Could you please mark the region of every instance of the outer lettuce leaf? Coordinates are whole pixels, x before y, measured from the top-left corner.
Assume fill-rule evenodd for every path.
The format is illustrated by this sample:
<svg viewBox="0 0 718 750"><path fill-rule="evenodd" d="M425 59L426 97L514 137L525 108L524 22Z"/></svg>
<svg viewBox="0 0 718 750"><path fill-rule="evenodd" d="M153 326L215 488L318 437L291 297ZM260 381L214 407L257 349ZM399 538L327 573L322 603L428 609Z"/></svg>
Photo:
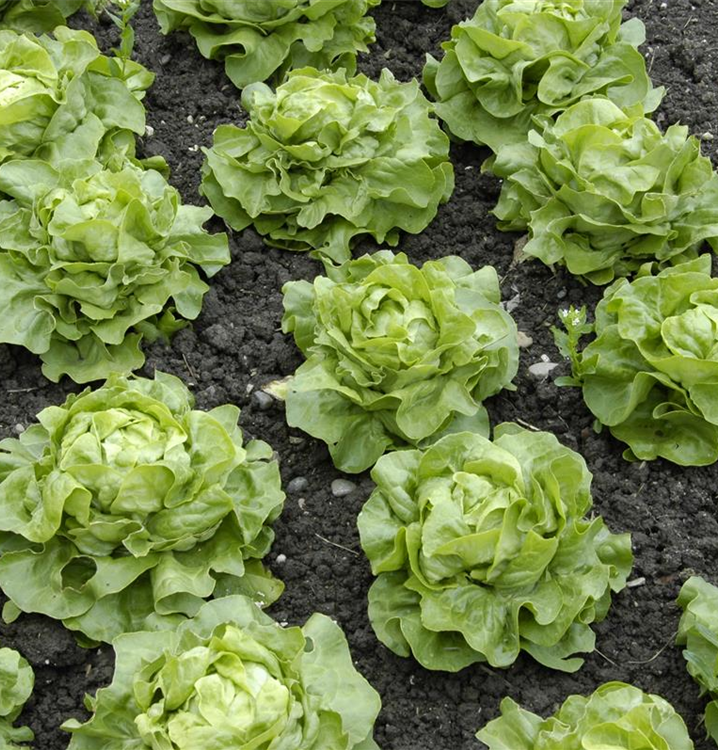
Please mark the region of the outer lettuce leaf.
<svg viewBox="0 0 718 750"><path fill-rule="evenodd" d="M356 53L368 51L368 44L375 42L375 20L365 14L382 0L272 0L266 3L249 0L154 0L154 8L162 33L166 34L179 28L187 28L195 39L202 55L210 59L224 60L227 75L238 88L270 79L280 82L288 70L311 66L320 69L345 69L350 75L356 71Z"/></svg>
<svg viewBox="0 0 718 750"><path fill-rule="evenodd" d="M492 750L572 750L579 747L588 750L602 750L610 748L640 748L644 750L693 750L693 745L684 722L669 703L657 695L648 694L633 686L618 682L610 682L604 684L588 697L573 695L566 700L555 715L545 720L534 714L521 708L509 697L501 702L501 716L487 724L476 736Z"/></svg>
<svg viewBox="0 0 718 750"><path fill-rule="evenodd" d="M401 657L411 654L426 668L453 672L483 660L495 667L511 666L522 649L547 667L572 672L584 662L574 654L593 650L595 637L589 626L607 616L612 592L623 590L632 562L629 534L612 535L600 517L586 518L592 504L590 492L591 476L582 457L560 444L552 434L526 431L510 423L497 426L494 441L471 433L459 433L442 438L425 450L402 450L380 458L371 474L377 486L358 517L361 543L377 579L369 591L369 616L378 638Z"/></svg>
<svg viewBox="0 0 718 750"><path fill-rule="evenodd" d="M491 169L505 180L495 214L500 218L500 229L528 229L531 236L523 251L547 263L565 265L570 272L599 285L635 272L643 262L657 260L664 266L696 257L705 239L718 249L718 179L708 158L701 155L699 142L685 126L673 125L663 135L655 123L638 111L627 113L606 99L595 98L575 104L541 132L531 132L527 143L502 147Z"/></svg>
<svg viewBox="0 0 718 750"><path fill-rule="evenodd" d="M98 155L107 159L118 149L108 147L107 140L130 141L123 146L126 151L134 149L131 133L144 134L146 113L140 101L155 76L138 63L102 55L90 33L58 27L52 36L37 37L0 30L0 162L19 157L34 157L58 165L65 159L92 158Z"/></svg>
<svg viewBox="0 0 718 750"><path fill-rule="evenodd" d="M84 6L92 3L87 0L0 0L0 29L8 28L20 32L32 32L36 33L49 32L56 27L64 24L67 18Z"/></svg>
<svg viewBox="0 0 718 750"><path fill-rule="evenodd" d="M121 636L113 642L116 653L115 675L111 685L85 701L94 716L85 724L69 720L62 727L73 734L68 750L128 750L148 746L189 750L200 748L275 750L379 750L372 738L373 725L381 705L379 696L354 668L346 640L339 626L322 614L314 614L303 627L283 628L257 609L248 598L236 596L205 603L195 616L170 633L140 632Z"/></svg>
<svg viewBox="0 0 718 750"><path fill-rule="evenodd" d="M283 331L292 333L308 360L295 372L286 399L287 422L326 442L336 466L346 472L359 472L371 467L385 451L437 438L442 432L470 428L482 432L489 424L481 401L510 386L518 366L517 330L513 319L500 306L500 291L495 270L489 266L476 271L456 255L425 263L420 269L410 263L405 255L382 251L328 269L328 277L318 276L312 285L305 281L289 282L283 287L285 312L282 323Z"/></svg>
<svg viewBox="0 0 718 750"><path fill-rule="evenodd" d="M30 159L7 162L0 167L0 190L12 199L0 202L0 282L6 293L0 300L0 341L23 346L42 357L44 374L56 382L65 373L78 383L104 378L113 372L126 374L144 364L139 341L169 335L184 324L181 318L194 319L200 312L203 295L209 289L198 273L197 266L210 276L230 261L226 234L209 235L201 226L212 216L212 209L181 205L179 195L160 173L126 164L119 172L103 168L94 160L67 161L56 169L41 160Z"/></svg>
<svg viewBox="0 0 718 750"><path fill-rule="evenodd" d="M269 551L274 536L269 526L283 506L278 466L268 445L257 440L243 445L236 406L225 405L206 412L192 410L193 396L177 378L157 372L154 380L113 377L101 388L69 396L63 407L49 406L38 415L39 422L19 438L0 442L0 586L13 604L4 614L11 618L21 611L44 613L94 641L110 641L120 633L142 629L170 628L196 613L206 597L249 592L260 604L271 604L281 592L282 584L271 578L258 561Z"/></svg>
<svg viewBox="0 0 718 750"><path fill-rule="evenodd" d="M15 650L8 648L0 648L0 750L21 750L28 746L15 744L31 741L34 736L32 730L27 727L14 727L13 723L20 714L25 704L32 693L34 682L34 673L29 663Z"/></svg>
<svg viewBox="0 0 718 750"><path fill-rule="evenodd" d="M605 95L621 107L642 104L646 111L653 111L659 104L663 91L652 89L643 58L636 48L646 39L643 24L635 18L621 25L621 12L626 0L483 0L472 18L453 27L450 41L444 42L445 57L439 62L429 55L424 72L425 84L437 102L436 111L453 135L463 140L487 145L495 152L507 144L522 144L531 128L533 116L553 116L585 97Z"/></svg>
<svg viewBox="0 0 718 750"><path fill-rule="evenodd" d="M705 719L705 727L708 736L718 743L718 589L700 577L694 576L687 580L681 589L677 602L684 611L680 621L676 643L685 647L683 653L690 674L700 687L702 695L707 694L711 699L706 708Z"/></svg>
<svg viewBox="0 0 718 750"><path fill-rule="evenodd" d="M573 339L566 353L572 358L573 378L569 383L581 385L585 402L600 424L608 426L615 437L629 445L623 456L628 460L652 460L660 456L680 465L708 465L718 460L718 280L711 277L711 257L705 255L651 276L647 265L632 283L622 278L608 288L596 309L595 338L582 352L577 352L578 338Z"/></svg>
<svg viewBox="0 0 718 750"><path fill-rule="evenodd" d="M420 92L418 82L398 83L386 68L377 83L361 75L349 79L344 71L333 73L308 68L293 72L275 92L262 83L251 86L243 91L242 102L251 117L243 128L225 124L215 131L213 148L206 151L201 190L216 211L237 232L252 224L268 244L291 250L313 250L340 263L349 258L352 241L359 235L370 235L377 241L397 245L400 229L413 233L421 232L435 217L439 204L447 201L454 189L453 168L448 158L449 141L431 115L432 107Z"/></svg>

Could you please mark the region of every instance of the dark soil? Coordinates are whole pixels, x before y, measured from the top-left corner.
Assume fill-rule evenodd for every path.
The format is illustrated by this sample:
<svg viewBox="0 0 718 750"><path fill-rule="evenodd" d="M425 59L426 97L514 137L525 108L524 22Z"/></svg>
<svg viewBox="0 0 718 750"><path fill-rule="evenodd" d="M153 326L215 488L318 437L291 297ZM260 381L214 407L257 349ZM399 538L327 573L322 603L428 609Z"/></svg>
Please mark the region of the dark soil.
<svg viewBox="0 0 718 750"><path fill-rule="evenodd" d="M266 382L291 374L302 360L291 340L280 333L281 285L290 279L314 277L320 266L302 255L267 249L252 231L231 237L233 263L214 278L199 321L177 335L170 347L155 345L149 349L145 375L157 368L177 374L190 384L202 409L233 401L241 407L245 433L268 440L280 455L284 483L301 476L308 481L302 492L288 495L284 514L275 524L277 540L267 561L288 588L270 612L278 620L300 625L315 610L336 618L347 634L357 666L383 696L383 710L376 726L376 739L385 750L467 750L480 747L473 733L497 714L500 698L510 695L528 709L547 715L571 693L588 693L607 680L624 680L666 697L684 717L699 750L710 748L700 724L704 702L685 670L681 652L672 645L680 612L673 603L683 580L697 572L718 583L717 467L685 469L660 461L630 465L621 458L622 446L607 433L596 434L578 391L531 378L526 368L544 355L558 359L549 331L560 305L596 302L599 293L534 261L510 269L515 236L499 233L489 212L498 196L498 182L478 172L485 153L467 145L452 149L458 184L453 198L423 235L406 237L401 247L415 262L456 253L474 265L495 264L503 281L503 296L519 302L512 314L534 343L523 351L516 391L493 399L489 405L493 420L517 420L551 432L585 456L594 475L595 506L614 531L632 531L636 560L633 578L646 581L618 595L607 620L596 628L598 649L576 675L553 673L525 657L503 673L478 665L454 675L426 671L410 659L396 657L375 640L366 615L366 594L373 578L359 547L355 518L373 486L368 475L357 478L357 489L343 499L332 496L330 485L338 476L323 445L286 427L281 403L266 405L253 394ZM172 179L187 202L197 202L202 146L209 146L217 124L241 119L237 95L219 64L202 59L188 35L160 36L148 0L136 21L138 59L157 73L157 82L147 97L148 121L155 132L141 144L145 154L163 153L172 167ZM663 127L679 119L704 138L705 152L715 159L718 133L718 9L712 0L634 0L629 11L645 21L649 38L644 48L654 80L669 90L657 120ZM68 737L57 728L68 716L83 718L82 697L110 680L112 669L112 649L81 650L61 624L38 616L23 616L14 624L0 627L3 643L21 650L36 670L36 690L22 718L36 731L36 748L56 750L66 747ZM438 54L438 46L456 22L471 14L478 0L452 0L448 8L433 11L416 2L386 2L375 11L379 40L362 62L364 72L375 75L384 64L403 80L419 75L426 51ZM0 346L0 437L10 436L31 423L40 408L63 400L72 383L50 384L42 376L37 358L18 348ZM81 18L77 23L95 31L106 48L114 42L112 27Z"/></svg>

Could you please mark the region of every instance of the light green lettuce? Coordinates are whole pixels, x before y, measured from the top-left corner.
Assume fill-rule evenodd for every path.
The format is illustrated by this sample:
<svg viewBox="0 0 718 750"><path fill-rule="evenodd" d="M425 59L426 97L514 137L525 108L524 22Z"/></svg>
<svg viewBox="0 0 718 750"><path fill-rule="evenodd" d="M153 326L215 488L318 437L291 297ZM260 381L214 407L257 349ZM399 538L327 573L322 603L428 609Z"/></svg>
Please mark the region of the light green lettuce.
<svg viewBox="0 0 718 750"><path fill-rule="evenodd" d="M154 0L154 8L162 33L166 34L179 28L187 28L195 39L202 55L206 58L224 60L227 75L238 88L273 78L278 83L287 71L308 66L324 69L344 68L352 75L356 69L357 52L367 52L369 44L375 41L375 21L366 13L381 0L232 0Z"/></svg>
<svg viewBox="0 0 718 750"><path fill-rule="evenodd" d="M629 445L623 456L629 460L649 460L661 457L683 466L713 464L718 458L718 279L711 277L711 256L705 255L652 276L647 265L633 283L621 278L607 289L595 312L595 339L579 352L578 337L557 333L562 352L572 360L573 376L558 383L582 386L584 400L599 424L607 426L615 437ZM570 331L582 322L585 318L575 310L567 310L560 316Z"/></svg>
<svg viewBox="0 0 718 750"><path fill-rule="evenodd" d="M544 720L535 714L519 707L510 697L501 702L501 716L486 725L476 736L492 750L631 750L693 750L694 746L683 719L667 701L659 696L646 693L636 687L618 682L610 682L602 685L588 697L573 695L566 700L554 716Z"/></svg>
<svg viewBox="0 0 718 750"><path fill-rule="evenodd" d="M711 699L706 708L705 717L705 728L708 736L718 743L718 588L697 576L692 576L682 586L677 603L684 610L679 625L676 643L684 647L683 654L690 674L700 687L702 694L707 694Z"/></svg>
<svg viewBox="0 0 718 750"><path fill-rule="evenodd" d="M132 134L143 135L145 128L145 110L140 100L155 77L137 62L102 55L90 33L59 27L53 36L36 37L5 30L0 32L0 162L19 157L32 157L56 163L64 159L93 158L108 138L133 141Z"/></svg>
<svg viewBox="0 0 718 750"><path fill-rule="evenodd" d="M291 250L313 250L340 263L348 259L353 238L367 234L392 246L398 243L400 229L413 233L421 232L435 217L439 204L448 200L454 188L454 172L448 157L449 143L416 81L400 84L386 68L377 82L360 75L349 79L345 72L322 72L309 68L293 72L275 92L262 83L245 88L241 100L251 117L243 128L223 124L215 131L213 148L205 150L202 190L218 214L237 232L252 224L268 244Z"/></svg>
<svg viewBox="0 0 718 750"><path fill-rule="evenodd" d="M483 0L472 18L453 27L450 40L442 44L445 54L440 63L429 55L424 72L424 82L436 102L436 111L453 135L463 140L487 145L495 152L505 144L522 144L532 126L532 117L539 115L551 117L585 97L600 94L605 95L622 107L641 103L648 112L659 105L663 90L652 90L643 58L637 48L646 39L643 24L636 18L621 24L625 0Z"/></svg>
<svg viewBox="0 0 718 750"><path fill-rule="evenodd" d="M117 634L145 628L170 628L195 615L206 597L246 592L265 605L277 599L283 587L260 565L274 538L269 524L280 514L284 499L277 465L269 445L258 440L243 444L238 408L228 404L205 412L192 409L194 398L178 378L157 372L154 379L113 377L99 389L69 396L63 406L50 406L38 414L38 422L17 438L0 441L0 587L10 600L3 614L12 619L21 611L42 613L95 641L111 641Z"/></svg>
<svg viewBox="0 0 718 750"><path fill-rule="evenodd" d="M569 272L601 285L636 271L643 262L656 260L665 265L696 257L706 239L718 250L718 179L708 158L701 155L699 141L682 125L673 125L664 133L639 110L627 113L606 99L594 98L575 104L541 132L531 131L527 143L502 147L491 169L505 180L495 213L500 220L499 229L529 230L529 241L522 250L548 264L565 265Z"/></svg>
<svg viewBox="0 0 718 750"><path fill-rule="evenodd" d="M24 705L32 694L34 683L34 673L29 663L15 650L8 648L0 648L0 750L22 750L28 746L15 743L24 743L32 740L34 735L31 729L27 727L14 727L13 724L22 711Z"/></svg>
<svg viewBox="0 0 718 750"><path fill-rule="evenodd" d="M633 562L629 534L611 534L600 516L587 516L591 510L590 474L582 457L562 445L549 433L527 431L511 423L497 426L493 441L469 432L448 435L424 450L401 450L380 458L371 474L377 486L358 517L361 544L377 577L369 592L369 618L380 641L400 656L413 655L425 668L455 672L475 662L487 662L494 667L509 667L523 650L549 668L573 672L584 663L575 653L594 651L595 636L589 625L606 617L613 593L623 589Z"/></svg>
<svg viewBox="0 0 718 750"><path fill-rule="evenodd" d="M230 261L226 234L209 235L202 226L213 214L209 207L182 206L178 192L157 171L140 169L128 163L118 171L104 169L94 159L63 162L57 169L38 159L8 161L0 167L0 191L11 198L0 202L0 285L5 290L0 300L0 342L20 345L41 356L45 376L56 381L65 373L79 383L107 377L111 372L127 373L142 366L145 358L139 347L141 340L167 336L198 316L207 285L200 277L198 267L209 277Z"/></svg>
<svg viewBox="0 0 718 750"><path fill-rule="evenodd" d="M285 313L281 324L284 332L291 332L307 359L292 378L286 398L287 422L326 442L336 466L346 472L359 472L371 467L385 451L420 443L448 429L486 430L489 420L480 402L504 388L510 388L518 366L517 328L512 318L501 308L497 274L491 265L476 271L456 255L428 262L418 269L403 254L381 251L327 270L328 277L318 276L312 284L305 281L288 282L283 288Z"/></svg>
<svg viewBox="0 0 718 750"><path fill-rule="evenodd" d="M313 614L303 627L280 627L245 597L237 596L215 600L204 605L193 618L169 633L141 632L120 636L113 643L116 657L113 683L85 701L93 715L85 725L70 719L62 727L73 734L68 750L134 750L143 747L183 750L380 750L372 738L374 722L382 704L378 695L353 666L347 642L339 626L323 614Z"/></svg>
<svg viewBox="0 0 718 750"><path fill-rule="evenodd" d="M38 33L51 31L57 26L63 25L67 18L84 6L91 5L91 0L0 0L0 29L9 28L19 32L33 32Z"/></svg>

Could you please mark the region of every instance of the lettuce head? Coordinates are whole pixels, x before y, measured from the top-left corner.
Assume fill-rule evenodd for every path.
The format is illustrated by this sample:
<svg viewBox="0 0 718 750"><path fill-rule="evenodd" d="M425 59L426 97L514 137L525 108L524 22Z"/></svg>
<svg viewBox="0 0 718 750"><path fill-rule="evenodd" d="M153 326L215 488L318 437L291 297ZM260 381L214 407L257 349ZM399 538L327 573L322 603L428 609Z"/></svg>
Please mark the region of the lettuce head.
<svg viewBox="0 0 718 750"><path fill-rule="evenodd" d="M13 724L22 711L25 704L31 695L34 687L34 673L29 663L15 650L3 647L0 651L0 749L5 750L22 750L29 746L16 744L31 741L35 736L29 727L14 727Z"/></svg>
<svg viewBox="0 0 718 750"><path fill-rule="evenodd" d="M269 445L257 440L244 445L237 406L225 405L206 412L193 409L193 397L178 378L157 372L153 380L113 376L100 388L69 396L64 405L46 407L20 438L0 441L0 587L10 601L3 614L9 620L21 612L38 612L59 620L91 641L111 641L117 634L142 629L170 628L196 614L206 597L238 593L248 594L264 605L276 600L283 587L265 571L260 562L274 539L269 524L280 514L284 499L277 465Z"/></svg>
<svg viewBox="0 0 718 750"><path fill-rule="evenodd" d="M487 662L494 667L509 667L523 650L548 667L569 672L577 670L584 662L574 654L594 650L595 636L589 625L606 617L613 593L622 590L633 563L629 534L611 534L600 516L591 516L590 474L582 457L562 445L550 433L527 431L513 424L497 425L493 441L469 432L447 435L424 450L400 450L380 458L371 474L377 486L358 517L361 544L377 577L369 592L369 618L379 640L399 656L413 655L425 668L455 672L475 662Z"/></svg>
<svg viewBox="0 0 718 750"><path fill-rule="evenodd" d="M56 27L64 24L67 18L86 5L91 4L91 0L0 0L0 29L8 28L21 32L31 32L38 33L51 31Z"/></svg>

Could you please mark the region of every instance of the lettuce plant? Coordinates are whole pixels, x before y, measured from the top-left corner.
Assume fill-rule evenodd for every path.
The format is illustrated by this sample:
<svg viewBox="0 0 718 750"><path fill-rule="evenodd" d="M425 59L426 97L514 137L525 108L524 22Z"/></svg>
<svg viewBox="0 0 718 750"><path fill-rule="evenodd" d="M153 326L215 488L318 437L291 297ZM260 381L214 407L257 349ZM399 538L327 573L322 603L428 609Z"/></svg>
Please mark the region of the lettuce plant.
<svg viewBox="0 0 718 750"><path fill-rule="evenodd" d="M399 84L386 68L377 83L361 75L349 79L345 72L322 72L309 68L293 72L275 92L262 83L245 88L241 100L251 117L244 127L221 125L215 133L213 147L206 151L202 189L217 213L237 232L252 224L268 244L292 250L315 250L339 263L349 258L352 239L359 235L371 235L377 241L397 245L400 229L418 234L435 218L438 205L449 199L454 187L453 167L448 159L449 143L416 81Z"/></svg>
<svg viewBox="0 0 718 750"><path fill-rule="evenodd" d="M38 37L0 30L0 162L19 157L33 157L53 162L87 156L90 145L96 152L107 136L114 138L121 132L143 134L145 127L145 112L140 100L154 79L153 75L137 62L102 56L93 37L88 32L57 28L54 36Z"/></svg>
<svg viewBox="0 0 718 750"><path fill-rule="evenodd" d="M57 619L92 640L108 642L120 633L146 628L170 627L196 614L204 598L246 592L264 604L273 602L283 587L268 574L259 562L272 545L273 533L268 525L279 515L284 501L277 464L268 445L258 440L243 446L238 407L226 404L206 412L193 410L193 397L179 379L157 372L153 380L113 376L100 388L69 396L63 406L50 406L38 414L38 422L16 438L0 442L0 587L11 602L3 614L9 620L21 611L41 613Z"/></svg>
<svg viewBox="0 0 718 750"><path fill-rule="evenodd" d="M98 162L80 160L66 163L60 171L37 159L9 161L0 167L0 190L12 199L0 202L0 284L6 292L0 299L0 342L22 345L42 357L44 375L57 381L65 372L78 383L107 377L112 372L128 373L144 363L139 341L171 333L184 324L176 318L196 319L208 286L200 278L197 266L210 277L230 260L226 235L210 235L201 227L212 215L211 209L182 205L177 191L157 172L128 165L118 171L104 170Z"/></svg>
<svg viewBox="0 0 718 750"><path fill-rule="evenodd" d="M365 14L381 0L272 0L266 3L249 0L154 0L154 8L162 33L166 34L179 28L187 28L195 39L202 55L207 58L224 60L227 75L238 88L273 78L279 82L288 70L311 66L321 69L345 68L352 75L356 69L356 54L368 50L368 44L374 42L375 21Z"/></svg>
<svg viewBox="0 0 718 750"><path fill-rule="evenodd" d="M679 625L676 644L684 646L683 655L687 663L688 672L699 685L702 694L708 694L711 699L706 708L705 719L705 728L708 736L718 743L718 589L700 577L694 576L687 580L681 589L677 603L684 610Z"/></svg>
<svg viewBox="0 0 718 750"><path fill-rule="evenodd" d="M496 272L490 265L476 272L463 260L454 255L426 263L420 269L410 263L405 255L383 250L330 269L311 283L304 281L289 282L283 287L285 312L282 322L283 331L291 333L308 360L297 369L286 396L287 422L326 442L337 468L351 473L369 469L386 450L416 444L458 424L480 430L488 425L481 401L510 385L518 366L517 330L513 319L499 306L500 294Z"/></svg>
<svg viewBox="0 0 718 750"><path fill-rule="evenodd" d="M35 735L29 727L14 727L13 723L20 714L25 704L31 695L34 687L34 675L31 665L16 651L9 648L0 648L0 749L5 750L21 750L28 746L15 744L31 741Z"/></svg>
<svg viewBox="0 0 718 750"><path fill-rule="evenodd" d="M497 426L493 441L467 431L446 436L424 450L401 450L380 458L371 474L377 486L358 517L361 544L377 577L369 592L369 618L380 641L400 656L413 655L425 668L455 672L475 662L486 662L495 667L511 666L522 650L544 665L567 672L576 671L584 662L574 654L594 650L595 635L589 626L607 616L612 593L623 589L632 565L630 536L611 534L600 516L586 517L592 506L590 490L591 475L583 459L547 433L526 431L511 423Z"/></svg>
<svg viewBox="0 0 718 750"><path fill-rule="evenodd" d="M21 32L34 32L38 33L51 31L56 27L64 24L67 18L79 10L83 6L88 4L87 0L0 0L0 29L9 28Z"/></svg>
<svg viewBox="0 0 718 750"><path fill-rule="evenodd" d="M618 682L610 682L602 685L588 697L572 695L562 705L554 716L544 719L520 707L509 697L501 702L501 716L490 722L477 734L477 738L487 745L490 750L572 750L580 748L599 750L639 749L644 750L693 750L694 747L683 719L667 701L659 696L645 693L637 687Z"/></svg>
<svg viewBox="0 0 718 750"><path fill-rule="evenodd" d="M629 460L649 460L661 457L683 466L706 465L718 460L718 281L711 277L711 256L704 255L697 259L665 270L654 276L646 268L633 283L621 278L608 288L596 309L595 339L579 353L577 336L560 337L564 354L572 359L573 377L562 380L560 384L581 385L586 404L600 425L606 425L615 437L629 445L623 456ZM561 316L567 328L581 324L581 315L570 309Z"/></svg>
<svg viewBox="0 0 718 750"><path fill-rule="evenodd" d="M653 111L660 101L663 90L652 90L643 58L636 48L646 39L643 25L637 18L621 24L621 11L627 0L483 0L472 18L453 27L450 40L442 44L446 54L440 62L428 55L423 80L436 102L436 112L455 136L464 140L487 145L495 152L508 143L519 144L525 141L535 115L553 116L585 97L598 94L605 95L622 107L642 103L647 111Z"/></svg>
<svg viewBox="0 0 718 750"><path fill-rule="evenodd" d="M132 750L143 747L189 750L216 748L236 750L380 750L372 738L373 725L382 704L378 695L354 667L347 643L339 626L326 616L314 613L303 627L284 628L259 611L248 598L234 595L203 604L195 616L170 633L140 632L122 635L112 643L116 653L115 674L111 686L99 690L95 698L86 697L87 708L94 714L85 725L70 719L62 727L73 734L68 750Z"/></svg>
<svg viewBox="0 0 718 750"><path fill-rule="evenodd" d="M636 271L643 262L656 260L665 265L696 257L705 239L718 249L718 179L708 158L701 155L699 142L685 126L673 125L663 135L655 123L638 112L629 115L608 100L597 98L575 104L542 132L531 131L528 143L502 148L492 168L496 174L505 179L496 213L500 229L528 229L531 236L523 251L547 263L565 265L569 272L601 285Z"/></svg>

